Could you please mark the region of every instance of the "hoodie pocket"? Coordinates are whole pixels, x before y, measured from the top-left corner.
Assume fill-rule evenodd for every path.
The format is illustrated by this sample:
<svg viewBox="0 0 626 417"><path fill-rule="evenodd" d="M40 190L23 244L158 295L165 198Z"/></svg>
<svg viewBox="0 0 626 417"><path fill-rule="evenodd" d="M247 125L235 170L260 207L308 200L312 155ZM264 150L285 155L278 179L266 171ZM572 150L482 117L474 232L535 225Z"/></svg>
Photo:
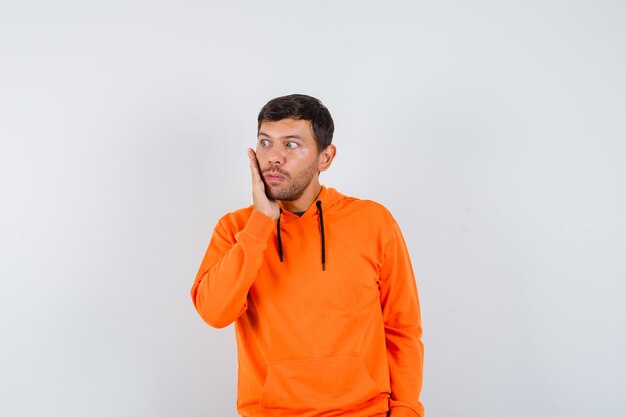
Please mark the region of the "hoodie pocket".
<svg viewBox="0 0 626 417"><path fill-rule="evenodd" d="M368 372L363 362L361 355L347 355L317 359L278 362L270 364L267 374L260 401L261 405L264 409L278 409L289 410L294 412L312 410L318 411L337 410L348 410L364 404L379 394L376 384Z"/></svg>

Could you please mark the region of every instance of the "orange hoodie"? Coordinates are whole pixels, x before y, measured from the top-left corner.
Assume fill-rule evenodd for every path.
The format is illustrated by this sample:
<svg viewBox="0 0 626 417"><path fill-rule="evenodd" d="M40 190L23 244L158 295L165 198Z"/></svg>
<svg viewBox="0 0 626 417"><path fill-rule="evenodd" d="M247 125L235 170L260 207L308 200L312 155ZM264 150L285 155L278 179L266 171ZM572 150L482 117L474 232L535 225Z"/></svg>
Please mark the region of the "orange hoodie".
<svg viewBox="0 0 626 417"><path fill-rule="evenodd" d="M418 296L409 256L399 227L389 212L379 204L342 195L332 188L323 188L315 203L300 217L284 210L277 222L250 207L225 215L218 223L191 290L191 297L200 316L212 327L224 327L235 321L239 363L237 408L241 416L356 417L386 416L389 409L392 417L423 417L423 407L419 400L422 381L423 350Z"/></svg>

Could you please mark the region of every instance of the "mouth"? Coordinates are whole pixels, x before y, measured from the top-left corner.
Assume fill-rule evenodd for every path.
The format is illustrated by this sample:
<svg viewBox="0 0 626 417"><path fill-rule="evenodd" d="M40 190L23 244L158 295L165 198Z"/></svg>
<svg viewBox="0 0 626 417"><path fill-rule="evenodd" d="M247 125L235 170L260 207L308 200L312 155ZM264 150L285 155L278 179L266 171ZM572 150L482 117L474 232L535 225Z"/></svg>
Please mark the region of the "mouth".
<svg viewBox="0 0 626 417"><path fill-rule="evenodd" d="M288 176L287 172L282 173L280 169L268 169L263 172L263 175L266 181L281 181L285 180Z"/></svg>
<svg viewBox="0 0 626 417"><path fill-rule="evenodd" d="M285 177L282 175L275 173L269 173L265 175L266 182L267 181L281 181L285 180Z"/></svg>

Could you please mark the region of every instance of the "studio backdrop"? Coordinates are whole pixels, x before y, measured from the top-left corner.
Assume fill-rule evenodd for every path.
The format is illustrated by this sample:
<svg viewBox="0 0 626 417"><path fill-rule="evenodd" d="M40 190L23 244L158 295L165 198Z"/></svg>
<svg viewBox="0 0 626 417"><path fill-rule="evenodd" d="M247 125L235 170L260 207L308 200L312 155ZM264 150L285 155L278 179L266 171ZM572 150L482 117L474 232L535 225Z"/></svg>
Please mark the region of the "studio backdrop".
<svg viewBox="0 0 626 417"><path fill-rule="evenodd" d="M622 1L278 1L69 1L3 0L0 9L0 417L194 417L235 417L237 362L233 326L220 330L208 327L194 311L189 292L214 226L221 215L251 204L247 148L256 145L256 114L269 98L300 92L320 98L335 117L337 157L320 182L345 194L384 203L401 225L413 262L421 303L425 350L423 401L428 417L616 417L625 415L626 349L624 294L626 273L626 4Z"/></svg>

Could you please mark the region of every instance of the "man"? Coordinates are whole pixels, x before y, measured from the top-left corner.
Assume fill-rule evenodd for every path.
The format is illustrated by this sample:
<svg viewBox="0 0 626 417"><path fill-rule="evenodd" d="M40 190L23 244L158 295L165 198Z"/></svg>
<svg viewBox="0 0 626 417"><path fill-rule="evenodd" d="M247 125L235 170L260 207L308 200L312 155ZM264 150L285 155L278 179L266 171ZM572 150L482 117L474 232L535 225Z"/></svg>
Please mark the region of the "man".
<svg viewBox="0 0 626 417"><path fill-rule="evenodd" d="M388 211L379 204L345 196L320 184L318 174L329 169L337 149L331 144L334 126L331 115L318 99L303 95L290 95L271 100L259 111L257 151L248 150L252 182L253 205L225 215L219 220L191 290L191 296L198 313L209 325L220 328L236 322L239 370L237 407L241 416L284 416L423 417L423 408L419 400L422 381L423 350L418 296L409 256L399 227Z"/></svg>

